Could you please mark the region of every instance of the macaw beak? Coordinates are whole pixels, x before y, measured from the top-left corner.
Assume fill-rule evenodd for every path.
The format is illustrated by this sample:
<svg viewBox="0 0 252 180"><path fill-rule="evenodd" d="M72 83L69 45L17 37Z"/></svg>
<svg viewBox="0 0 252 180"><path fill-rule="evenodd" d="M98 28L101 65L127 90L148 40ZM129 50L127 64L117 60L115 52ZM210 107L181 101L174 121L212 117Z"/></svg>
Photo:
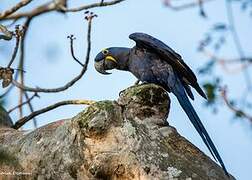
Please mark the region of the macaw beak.
<svg viewBox="0 0 252 180"><path fill-rule="evenodd" d="M107 72L106 73L105 66L105 62L104 61L106 60L101 60L97 62L97 60L94 65L96 70L100 73L106 75L112 74Z"/></svg>
<svg viewBox="0 0 252 180"><path fill-rule="evenodd" d="M111 70L117 67L117 60L111 55L104 55L101 51L95 58L95 65L94 63L95 68L98 72L102 74L107 75L112 74L106 71L108 70Z"/></svg>

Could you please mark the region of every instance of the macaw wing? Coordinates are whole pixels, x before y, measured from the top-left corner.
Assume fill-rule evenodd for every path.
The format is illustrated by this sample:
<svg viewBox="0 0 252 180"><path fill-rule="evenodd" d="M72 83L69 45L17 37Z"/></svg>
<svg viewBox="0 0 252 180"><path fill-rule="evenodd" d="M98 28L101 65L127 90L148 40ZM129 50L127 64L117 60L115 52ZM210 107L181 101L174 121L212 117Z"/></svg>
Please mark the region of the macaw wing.
<svg viewBox="0 0 252 180"><path fill-rule="evenodd" d="M206 98L206 96L202 89L198 86L197 79L195 75L188 65L183 61L182 57L171 48L167 45L161 41L147 34L143 33L134 33L128 37L136 42L136 47L146 49L152 52L157 54L164 60L171 65L180 77L183 82L194 87L197 91L202 97Z"/></svg>

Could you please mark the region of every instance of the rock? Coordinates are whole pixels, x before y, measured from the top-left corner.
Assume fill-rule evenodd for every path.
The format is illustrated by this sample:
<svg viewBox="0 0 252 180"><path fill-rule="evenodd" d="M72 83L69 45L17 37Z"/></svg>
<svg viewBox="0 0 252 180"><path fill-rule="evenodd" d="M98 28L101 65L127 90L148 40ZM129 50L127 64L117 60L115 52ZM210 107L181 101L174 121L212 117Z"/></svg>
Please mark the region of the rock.
<svg viewBox="0 0 252 180"><path fill-rule="evenodd" d="M202 180L206 179L221 180L226 179L226 177L219 165L218 165L183 137L179 135L175 128L170 126L165 122L169 112L170 100L168 95L161 87L150 84L131 87L122 92L121 95L117 101L104 101L98 102L90 106L73 118L52 123L31 132L19 131L11 129L3 131L0 130L0 156L10 157L3 161L0 157L0 172L22 172L27 174L18 176L19 178L44 179L110 179L114 180L119 179L169 179L173 180L178 179L198 179ZM7 177L10 175L0 175L1 176Z"/></svg>

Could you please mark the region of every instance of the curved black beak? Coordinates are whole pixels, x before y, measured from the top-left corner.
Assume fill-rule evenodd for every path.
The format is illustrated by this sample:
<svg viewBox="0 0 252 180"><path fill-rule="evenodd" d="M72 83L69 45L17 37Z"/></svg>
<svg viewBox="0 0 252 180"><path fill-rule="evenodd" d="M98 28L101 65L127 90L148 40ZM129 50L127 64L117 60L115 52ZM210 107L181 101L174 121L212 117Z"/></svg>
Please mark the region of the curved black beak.
<svg viewBox="0 0 252 180"><path fill-rule="evenodd" d="M107 72L106 73L105 67L104 60L99 60L101 61L95 61L95 65L94 63L95 68L98 72L102 74L107 75L112 74Z"/></svg>

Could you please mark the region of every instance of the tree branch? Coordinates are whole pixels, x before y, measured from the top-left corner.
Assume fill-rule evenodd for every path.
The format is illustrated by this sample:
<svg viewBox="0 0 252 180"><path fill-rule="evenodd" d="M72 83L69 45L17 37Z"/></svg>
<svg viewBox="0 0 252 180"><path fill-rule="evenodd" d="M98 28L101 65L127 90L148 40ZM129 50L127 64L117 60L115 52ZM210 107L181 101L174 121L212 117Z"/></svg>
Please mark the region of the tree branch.
<svg viewBox="0 0 252 180"><path fill-rule="evenodd" d="M23 102L20 104L19 104L16 106L12 108L7 112L10 113L17 109L18 108L19 108L27 104L32 101L35 97L39 97L37 93L34 93L30 98L28 97L27 101Z"/></svg>
<svg viewBox="0 0 252 180"><path fill-rule="evenodd" d="M199 6L203 4L204 3L210 2L214 0L197 0L194 2L187 3L182 5L175 6L171 4L171 0L164 0L164 3L165 5L173 10L178 11L190 8L197 6Z"/></svg>
<svg viewBox="0 0 252 180"><path fill-rule="evenodd" d="M34 109L32 105L31 101L32 100L28 101L30 99L27 92L24 92L25 97L29 108L31 113L35 112L34 111ZM34 116L33 121L34 128L37 128L37 121L35 117ZM36 92L35 94L37 94Z"/></svg>
<svg viewBox="0 0 252 180"><path fill-rule="evenodd" d="M233 74L234 73L240 72L249 66L252 65L252 57L243 57L242 59L240 58L229 58L231 59L216 56L216 55L204 49L201 52L206 56L211 59L215 61L222 67L225 72ZM230 65L233 65L234 68L230 69Z"/></svg>
<svg viewBox="0 0 252 180"><path fill-rule="evenodd" d="M20 39L22 36L24 29L22 30L20 30L18 24L15 28L15 34L16 42L12 56L10 61L7 66L9 68L10 68L16 57L18 51L20 40Z"/></svg>
<svg viewBox="0 0 252 180"><path fill-rule="evenodd" d="M22 85L24 85L24 70L23 72L24 66L25 50L25 42L28 29L32 20L32 18L28 18L28 20L27 18L23 26L23 28L22 37L20 47L20 57L19 66L18 68L22 71L19 71L20 77L21 86ZM22 89L19 89L19 104L22 104L23 102L23 93L24 93ZM23 109L21 105L19 108L19 111L20 119L23 115Z"/></svg>
<svg viewBox="0 0 252 180"><path fill-rule="evenodd" d="M0 14L0 19L2 19L12 14L21 8L25 6L31 2L33 0L21 0L21 1L11 8L1 13Z"/></svg>
<svg viewBox="0 0 252 180"><path fill-rule="evenodd" d="M124 1L126 0L111 0L113 1L105 2L102 1L100 2L87 5L84 5L79 7L66 9L61 9L65 12L76 12L89 9L98 7L102 7L114 5Z"/></svg>
<svg viewBox="0 0 252 180"><path fill-rule="evenodd" d="M237 50L241 60L243 60L245 56L241 43L240 39L237 32L234 20L233 12L230 0L226 0L226 8L227 14L229 25L231 29L232 37ZM250 75L247 69L245 67L243 73L246 83L248 91L249 90L250 90L252 83L251 78L250 80Z"/></svg>
<svg viewBox="0 0 252 180"><path fill-rule="evenodd" d="M229 102L227 95L227 89L225 88L224 87L221 91L221 95L224 101L228 108L232 111L237 115L241 117L243 117L247 119L252 123L252 116L249 115L242 110L235 107Z"/></svg>
<svg viewBox="0 0 252 180"><path fill-rule="evenodd" d="M65 90L67 89L76 83L85 73L86 72L89 61L91 48L91 26L93 17L89 17L88 20L88 25L87 42L87 51L84 65L79 75L78 75L70 81L63 86L62 87L46 89L47 88L41 88L37 87L37 88L30 87L23 85L18 82L14 80L12 81L13 85L14 85L19 88L25 91L35 92L50 93L60 92Z"/></svg>
<svg viewBox="0 0 252 180"><path fill-rule="evenodd" d="M83 104L86 105L90 105L94 103L96 101L86 100L65 100L67 101L62 101L49 106L36 111L35 111L29 115L22 118L17 121L13 126L14 129L18 129L22 126L27 122L33 118L41 114L49 111L64 105L79 105Z"/></svg>
<svg viewBox="0 0 252 180"><path fill-rule="evenodd" d="M48 12L61 10L63 12L75 12L89 9L97 7L102 7L109 6L120 3L121 2L126 0L112 0L112 1L100 3L94 3L86 5L81 6L76 8L72 8L68 9L63 5L66 5L61 3L61 1L57 3L54 2L56 1L52 1L48 3L42 5L28 12L21 13L17 14L10 15L4 18L1 18L0 16L0 20L21 19L19 18L30 17L34 17Z"/></svg>
<svg viewBox="0 0 252 180"><path fill-rule="evenodd" d="M70 48L71 54L74 60L83 67L84 67L84 63L83 65L76 57L74 53L73 41L77 38L74 37L74 35L69 35L71 36L66 37L70 39Z"/></svg>
<svg viewBox="0 0 252 180"><path fill-rule="evenodd" d="M26 17L29 18L37 16L41 14L46 13L52 11L56 9L56 4L52 1L53 2L42 4L44 5L39 6L32 10L28 12L24 12L16 14L13 14L3 18L0 17L0 20L6 20L15 19L15 20Z"/></svg>

